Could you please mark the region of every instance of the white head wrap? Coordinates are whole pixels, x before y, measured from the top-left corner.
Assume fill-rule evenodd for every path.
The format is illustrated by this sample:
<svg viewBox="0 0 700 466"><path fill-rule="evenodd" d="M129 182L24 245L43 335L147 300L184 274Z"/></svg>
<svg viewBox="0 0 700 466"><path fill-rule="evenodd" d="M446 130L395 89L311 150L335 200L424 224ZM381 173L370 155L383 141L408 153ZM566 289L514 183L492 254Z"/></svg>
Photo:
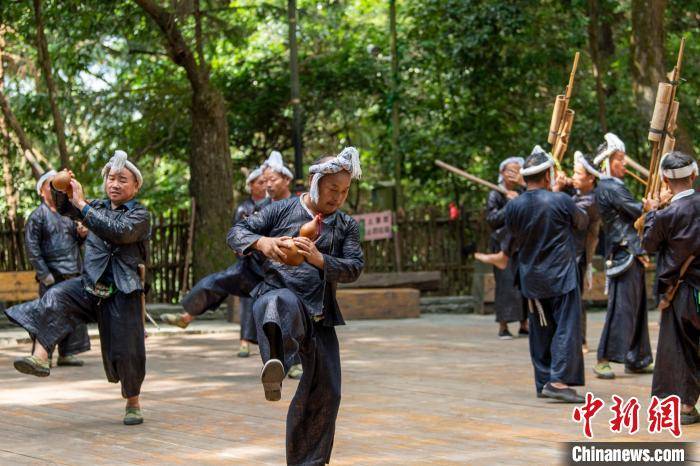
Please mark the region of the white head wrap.
<svg viewBox="0 0 700 466"><path fill-rule="evenodd" d="M53 169L48 171L41 176L37 182L36 187L37 195L38 193L41 197L41 191L44 184L44 183L57 174L57 172Z"/></svg>
<svg viewBox="0 0 700 466"><path fill-rule="evenodd" d="M619 151L626 153L625 144L619 137L612 133L607 133L604 137L606 144L606 148L596 155L594 159L594 164L604 168L606 175L610 176L610 166L608 160L611 155Z"/></svg>
<svg viewBox="0 0 700 466"><path fill-rule="evenodd" d="M103 188L106 192L106 182L110 172L113 170L118 171L126 168L134 174L137 182L137 188L140 189L143 183L143 178L140 171L138 169L132 162L128 161L126 152L120 150L116 150L110 161L106 164L102 170L103 184Z"/></svg>
<svg viewBox="0 0 700 466"><path fill-rule="evenodd" d="M597 178L601 178L601 173L592 166L584 156L581 151L575 151L574 155L575 159L575 163L580 164L589 174L593 175Z"/></svg>
<svg viewBox="0 0 700 466"><path fill-rule="evenodd" d="M516 163L522 168L525 162L522 157L508 157L501 162L499 166L499 170L498 183L500 184L504 182L503 178L502 173L506 166L512 163Z"/></svg>
<svg viewBox="0 0 700 466"><path fill-rule="evenodd" d="M246 192L250 193L250 184L260 177L263 173L263 167L261 166L262 167L258 167L251 171L246 179L246 184L245 188Z"/></svg>
<svg viewBox="0 0 700 466"><path fill-rule="evenodd" d="M360 164L359 153L355 147L346 147L334 158L324 163L313 165L309 168L309 173L312 177L310 189L310 193L311 199L315 204L319 199L318 185L320 180L324 175L337 173L343 170L350 172L352 179L360 179L362 172Z"/></svg>
<svg viewBox="0 0 700 466"><path fill-rule="evenodd" d="M550 170L550 183L553 187L555 183L555 170L556 162L554 158L550 154L543 150L541 146L536 145L533 149L530 155L543 154L547 157L547 161L535 166L533 166L526 168L521 168L520 172L522 176L529 176L537 174L542 172L546 170Z"/></svg>
<svg viewBox="0 0 700 466"><path fill-rule="evenodd" d="M671 152L667 152L669 153L664 154L661 160L659 165L659 169L664 177L671 179L681 179L689 177L693 174L698 175L698 163L694 160L690 164L680 168L672 169L662 169L663 163L667 157Z"/></svg>
<svg viewBox="0 0 700 466"><path fill-rule="evenodd" d="M283 161L282 154L277 151L272 151L267 159L262 166L262 170L269 168L275 172L281 174L286 177L292 179L295 177L290 170L285 166Z"/></svg>

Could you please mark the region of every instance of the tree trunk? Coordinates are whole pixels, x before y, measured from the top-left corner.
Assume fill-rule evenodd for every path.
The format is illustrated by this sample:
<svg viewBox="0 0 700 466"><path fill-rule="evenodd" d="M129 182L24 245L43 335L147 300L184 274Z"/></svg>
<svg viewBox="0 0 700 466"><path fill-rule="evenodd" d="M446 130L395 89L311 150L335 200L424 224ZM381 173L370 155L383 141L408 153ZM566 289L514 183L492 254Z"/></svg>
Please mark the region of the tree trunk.
<svg viewBox="0 0 700 466"><path fill-rule="evenodd" d="M64 123L56 101L56 87L52 75L52 67L46 39L44 32L44 26L41 8L41 0L33 0L37 35L36 39L37 43L38 57L43 76L46 84L52 113L54 122L54 129L56 134L60 160L61 168L67 168L69 164L69 159L65 137L65 132Z"/></svg>
<svg viewBox="0 0 700 466"><path fill-rule="evenodd" d="M605 76L606 68L604 66L599 47L600 37L599 31L600 27L600 10L598 0L588 0L587 5L587 13L589 18L588 27L588 37L589 47L592 63L592 70L596 84L596 95L598 107L598 119L602 132L606 133L608 132L606 112L606 104L605 100L606 94L603 81L603 76Z"/></svg>
<svg viewBox="0 0 700 466"><path fill-rule="evenodd" d="M154 21L160 29L165 39L169 57L185 70L192 89L191 113L192 127L189 165L190 169L190 192L196 204L193 252L193 275L195 281L212 272L223 269L233 261L233 255L226 245L225 239L230 226L233 209L232 163L230 154L225 102L221 93L210 83L208 67L201 56L198 64L177 26L176 18L152 0L135 0Z"/></svg>
<svg viewBox="0 0 700 466"><path fill-rule="evenodd" d="M4 116L0 112L0 158L2 162L2 166L5 198L8 206L8 216L12 231L15 231L15 222L18 205L18 195L14 188L14 184L12 174L12 167L10 153L11 142ZM4 35L5 31L3 26L0 26L0 93L4 90L4 53L5 44Z"/></svg>
<svg viewBox="0 0 700 466"><path fill-rule="evenodd" d="M290 79L293 126L292 141L294 149L294 156L295 178L294 189L297 190L303 189L303 144L302 113L300 97L300 88L298 58L297 35L298 17L296 0L288 0L288 33L290 64Z"/></svg>
<svg viewBox="0 0 700 466"><path fill-rule="evenodd" d="M33 147L10 108L2 89L0 89L0 106L5 122L14 133L15 137L10 137L20 150L31 167L34 176L38 179L45 171L38 160L40 156Z"/></svg>
<svg viewBox="0 0 700 466"><path fill-rule="evenodd" d="M646 121L650 119L653 112L658 82L667 82L665 59L665 31L663 19L668 0L633 0L631 13L632 17L632 33L631 44L633 89L637 104L637 108ZM681 102L678 125L676 133L676 148L694 155L692 140L682 121L683 110L682 85L678 95Z"/></svg>
<svg viewBox="0 0 700 466"><path fill-rule="evenodd" d="M391 87L390 91L391 99L391 145L394 164L394 177L396 197L396 206L401 215L403 214L403 195L401 183L403 164L403 158L400 150L399 143L400 132L399 127L400 123L399 104L399 62L397 40L396 9L396 0L390 0L389 5L391 59Z"/></svg>

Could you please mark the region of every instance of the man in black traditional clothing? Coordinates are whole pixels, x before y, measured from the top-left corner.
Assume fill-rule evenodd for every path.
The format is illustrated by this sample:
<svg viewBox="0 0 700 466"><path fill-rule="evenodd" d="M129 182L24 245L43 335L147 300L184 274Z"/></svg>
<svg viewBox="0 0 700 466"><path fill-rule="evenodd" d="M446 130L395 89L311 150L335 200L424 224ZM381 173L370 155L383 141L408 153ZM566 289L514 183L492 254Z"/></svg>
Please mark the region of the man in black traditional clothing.
<svg viewBox="0 0 700 466"><path fill-rule="evenodd" d="M659 202L647 199L645 207L649 211L645 218L644 232L642 244L648 253L658 253L656 290L661 300L661 320L651 394L662 399L675 394L681 399L681 424L690 424L700 422L700 416L695 406L700 395L700 194L693 189L693 184L698 175L698 164L693 158L680 152L671 152L664 157L661 163L662 176L673 194L668 206L659 211Z"/></svg>
<svg viewBox="0 0 700 466"><path fill-rule="evenodd" d="M606 269L608 300L606 319L598 347L598 362L593 371L600 378L612 380L615 376L609 362L625 363L625 372L643 374L653 372L653 362L647 322L647 301L645 283L645 269L643 262L646 258L634 223L642 214L642 203L635 200L623 182L626 160L624 143L612 133L606 133L605 138L606 142L599 146L594 162L601 167L602 176L595 190L595 199L600 213L605 239Z"/></svg>
<svg viewBox="0 0 700 466"><path fill-rule="evenodd" d="M287 200L274 203L259 213L236 224L228 234L228 243L239 255L257 251L268 258L264 265L264 279L250 293L255 298L254 313L263 366L261 377L266 399L276 401L280 399L282 381L296 354L302 358L303 374L289 408L287 419L287 463L292 464L319 465L329 463L340 399L340 363L338 342L334 327L344 323L335 295L337 283L354 281L359 277L364 265L357 222L339 209L346 199L352 179L361 176L358 152L353 148L346 148L336 157L322 159L310 168L311 182L310 192ZM301 227L318 214L323 214L323 223L319 237L315 242L298 235ZM306 260L296 267L280 263L290 251L288 242L292 240Z"/></svg>
<svg viewBox="0 0 700 466"><path fill-rule="evenodd" d="M585 228L587 221L586 214L576 206L569 195L550 191L554 181L555 160L537 145L527 160L521 172L527 185L527 190L507 204L505 213L506 235L502 249L508 257L512 258L517 267L516 281L519 285L522 294L528 301L530 312L530 352L534 368L537 397L551 398L566 402L579 403L585 401L571 386L584 385L584 369L582 349L580 298L577 277L574 231Z"/></svg>
<svg viewBox="0 0 700 466"><path fill-rule="evenodd" d="M499 169L499 184L509 191L507 195L495 190L489 192L486 207L487 212L486 220L492 230L490 237L490 253L496 253L501 250L501 245L505 232L505 208L508 202L523 192L522 179L520 172L525 160L520 157L509 157L501 162ZM509 322L520 322L519 336L528 336L527 319L527 307L526 302L515 285L513 265L504 269L494 266L493 270L495 282L495 318L499 325L498 338L505 340L513 339L508 327Z"/></svg>
<svg viewBox="0 0 700 466"><path fill-rule="evenodd" d="M40 299L53 286L66 280L80 275L81 267L80 246L88 232L81 224L57 213L51 194L50 181L57 172L50 170L38 180L36 188L43 201L40 206L31 213L25 226L25 245L28 258L36 273L36 278L39 283L39 295ZM80 324L58 344L57 366L81 366L85 363L75 356L90 349L90 341L86 324ZM36 306L40 305L37 299Z"/></svg>
<svg viewBox="0 0 700 466"><path fill-rule="evenodd" d="M72 197L52 188L57 212L82 222L89 231L86 242L83 275L65 281L49 289L33 312L27 312L26 304L15 306L5 311L9 318L23 327L37 339L33 355L15 360L14 365L19 372L44 377L50 374L48 352L80 323L98 322L104 368L109 382L121 382L122 396L127 399L124 425L142 424L143 420L139 402L140 389L145 376L145 353L143 312L140 295L144 292L138 269L139 264L145 264L147 259L147 244L150 233L150 218L148 210L134 199L143 183L141 174L123 151L117 151L102 171L107 199L87 202L82 187L74 178L70 183Z"/></svg>

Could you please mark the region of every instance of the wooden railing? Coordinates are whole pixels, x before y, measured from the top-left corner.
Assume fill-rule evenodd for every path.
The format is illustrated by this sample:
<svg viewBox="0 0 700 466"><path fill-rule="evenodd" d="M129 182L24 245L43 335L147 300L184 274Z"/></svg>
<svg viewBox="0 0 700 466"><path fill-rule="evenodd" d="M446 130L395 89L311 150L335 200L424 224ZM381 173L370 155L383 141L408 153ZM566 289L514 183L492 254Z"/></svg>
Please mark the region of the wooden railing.
<svg viewBox="0 0 700 466"><path fill-rule="evenodd" d="M450 295L469 294L473 269L472 259L464 253L473 242L484 250L488 233L481 210L464 211L458 220L448 220L445 212L434 209L416 209L395 223L395 236L391 239L363 242L366 272L425 271L441 271L443 278L440 290L435 294ZM150 302L177 303L184 284L191 286L191 272L184 277L189 221L189 211L179 210L152 217L152 230L148 269L151 288L148 298ZM31 266L27 260L24 245L24 222L18 221L14 230L7 221L0 221L0 271L30 270Z"/></svg>

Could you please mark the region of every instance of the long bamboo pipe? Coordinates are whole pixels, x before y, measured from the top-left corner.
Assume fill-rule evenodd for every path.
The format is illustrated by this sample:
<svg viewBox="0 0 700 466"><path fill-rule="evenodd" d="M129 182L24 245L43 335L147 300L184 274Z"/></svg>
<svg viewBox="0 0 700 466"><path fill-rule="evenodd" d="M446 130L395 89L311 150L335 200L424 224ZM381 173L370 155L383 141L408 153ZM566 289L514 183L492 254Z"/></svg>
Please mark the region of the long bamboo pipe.
<svg viewBox="0 0 700 466"><path fill-rule="evenodd" d="M435 163L437 166L460 176L475 183L479 184L490 189L495 190L505 195L509 192L503 187L482 179L465 171L444 162L440 160L436 160Z"/></svg>

